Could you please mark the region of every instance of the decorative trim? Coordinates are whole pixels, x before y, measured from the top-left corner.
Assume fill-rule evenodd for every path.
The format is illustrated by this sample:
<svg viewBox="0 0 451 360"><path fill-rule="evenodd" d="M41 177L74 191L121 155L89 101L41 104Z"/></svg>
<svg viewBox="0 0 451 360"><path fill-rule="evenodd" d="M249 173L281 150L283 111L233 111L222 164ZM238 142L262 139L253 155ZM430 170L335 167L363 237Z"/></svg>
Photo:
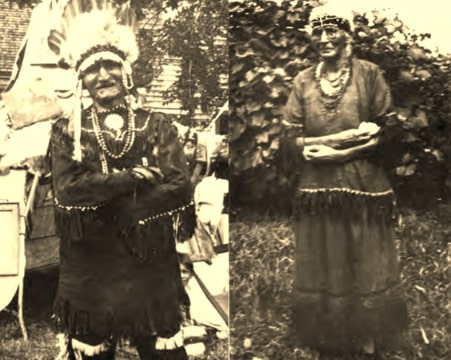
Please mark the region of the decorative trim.
<svg viewBox="0 0 451 360"><path fill-rule="evenodd" d="M309 188L305 189L298 189L296 195L293 199L293 209L297 215L302 217L302 214L307 213L314 215L320 215L325 213L323 212L333 213L337 215L346 213L350 216L360 216L364 214L370 219L385 221L390 221L395 218L396 200L393 190L388 190L376 192L372 192L357 190L346 188L320 188L314 189Z"/></svg>
<svg viewBox="0 0 451 360"><path fill-rule="evenodd" d="M110 347L111 346L108 341L105 340L105 341L97 345L90 345L82 342L74 338L71 339L71 344L72 348L74 351L78 351L86 355L91 357L95 355L98 355L107 351Z"/></svg>
<svg viewBox="0 0 451 360"><path fill-rule="evenodd" d="M94 211L98 209L104 205L104 203L98 204L99 205L84 206L70 205L72 206L66 205L61 205L57 197L54 197L54 201L55 205L59 208L67 211L71 211L75 210L84 212L87 211Z"/></svg>
<svg viewBox="0 0 451 360"><path fill-rule="evenodd" d="M161 213L157 214L141 220L139 220L138 224L140 225L144 225L149 222L163 217L170 216L174 215L183 211L194 205L194 204L193 200L191 202L178 208Z"/></svg>
<svg viewBox="0 0 451 360"><path fill-rule="evenodd" d="M184 346L184 341L182 329L173 336L169 338L157 337L155 347L156 350L173 350Z"/></svg>
<svg viewBox="0 0 451 360"><path fill-rule="evenodd" d="M97 110L97 113L100 114L109 114L117 112L119 110L127 110L127 109L126 105L122 104L119 104L109 109L101 110Z"/></svg>
<svg viewBox="0 0 451 360"><path fill-rule="evenodd" d="M297 191L300 193L324 193L339 192L349 194L357 195L374 197L385 196L394 194L393 190L389 190L381 192L369 192L357 190L355 190L347 188L324 188L310 189L306 188L308 189L301 189Z"/></svg>
<svg viewBox="0 0 451 360"><path fill-rule="evenodd" d="M84 64L90 57L96 54L96 58L98 57L97 53L98 54L104 55L108 53L115 55L115 59L119 59L119 62L122 63L126 57L125 53L114 46L109 44L104 45L98 45L91 48L84 53L80 55L80 59L75 63L75 69L80 72L84 71L84 70L97 60L90 60L88 64ZM110 55L109 59L111 59L111 55ZM84 65L83 67L80 65Z"/></svg>
<svg viewBox="0 0 451 360"><path fill-rule="evenodd" d="M351 33L351 27L349 22L347 19L333 15L323 15L311 20L312 28L314 29L318 28L322 28L325 25L335 25L339 28L349 33Z"/></svg>

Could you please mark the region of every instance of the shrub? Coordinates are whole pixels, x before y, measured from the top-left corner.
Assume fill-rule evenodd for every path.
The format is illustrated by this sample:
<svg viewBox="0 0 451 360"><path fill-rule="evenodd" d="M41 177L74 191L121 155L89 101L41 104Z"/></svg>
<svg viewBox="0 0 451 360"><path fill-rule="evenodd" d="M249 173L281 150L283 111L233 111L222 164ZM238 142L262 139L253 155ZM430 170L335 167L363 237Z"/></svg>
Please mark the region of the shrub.
<svg viewBox="0 0 451 360"><path fill-rule="evenodd" d="M236 206L244 204L267 204L266 209L286 208L289 197L290 170L294 163L281 167L279 148L282 116L281 112L291 88L292 79L301 70L317 62L317 55L312 48L306 26L313 1L255 1L232 1L229 6L230 16L230 138L232 174L232 203ZM420 207L433 205L438 198L446 197L449 186L448 174L451 162L450 131L450 58L432 52L421 46L421 42L428 34L409 34L407 28L400 19L389 19L375 11L370 14L359 14L355 17L354 52L356 57L372 61L380 66L392 90L396 115L388 120L383 129L388 136L396 138L396 142L381 157L393 160L386 163L401 204Z"/></svg>

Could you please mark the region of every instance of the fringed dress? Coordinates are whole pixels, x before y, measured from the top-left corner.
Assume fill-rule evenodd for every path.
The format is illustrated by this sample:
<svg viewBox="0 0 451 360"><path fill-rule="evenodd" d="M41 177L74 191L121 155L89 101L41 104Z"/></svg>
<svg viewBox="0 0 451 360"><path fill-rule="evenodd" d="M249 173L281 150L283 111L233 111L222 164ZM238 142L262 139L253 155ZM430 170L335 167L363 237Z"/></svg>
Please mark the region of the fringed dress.
<svg viewBox="0 0 451 360"><path fill-rule="evenodd" d="M182 309L188 300L181 281L175 246L175 230L191 232L195 221L191 204L192 192L186 161L175 130L163 114L151 113L139 109L135 111L135 126L127 129L127 109L120 110L125 121L125 131L118 131L106 128L103 122L105 115L99 114L99 130L110 153L102 149L96 133L91 109L82 112L81 144L83 155L81 163L72 158L74 146L72 137L68 134L68 119L61 119L55 124L52 132L50 149L51 169L55 202L55 223L61 240L60 251L60 271L55 310L60 329L72 336L94 335L98 337L123 336L132 337L136 335L170 337L179 331L182 320ZM129 169L138 164L158 167L164 175L163 179L156 181L137 179ZM134 131L135 138L130 149L117 159L110 154L120 154L127 139L127 131ZM180 226L173 227L175 218Z"/></svg>
<svg viewBox="0 0 451 360"><path fill-rule="evenodd" d="M389 338L405 329L407 324L407 313L401 290L393 227L394 194L384 171L367 155L344 162L326 163L302 161L296 186L295 207L296 216L295 227L296 248L295 252L294 319L297 338L302 346L309 346L328 351L346 351L355 350L371 337L377 341ZM320 88L315 75L315 67L304 70L295 78L293 88L285 109L287 119L302 129L302 136L309 137L323 136L358 127L362 121L381 122L391 106L390 91L378 67L370 62L354 59L351 62L351 74L337 107L333 110L327 110L324 105Z"/></svg>

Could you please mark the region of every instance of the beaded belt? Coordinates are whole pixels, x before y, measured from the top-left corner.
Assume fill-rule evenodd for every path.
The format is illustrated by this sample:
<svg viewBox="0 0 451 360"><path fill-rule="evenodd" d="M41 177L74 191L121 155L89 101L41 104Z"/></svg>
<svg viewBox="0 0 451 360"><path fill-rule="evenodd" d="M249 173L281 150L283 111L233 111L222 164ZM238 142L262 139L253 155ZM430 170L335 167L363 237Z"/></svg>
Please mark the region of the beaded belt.
<svg viewBox="0 0 451 360"><path fill-rule="evenodd" d="M89 211L96 210L104 205L104 203L101 203L97 205L86 206L68 205L64 205L60 204L59 200L55 197L54 200L54 202L57 207L68 211L77 210L84 212L85 211Z"/></svg>
<svg viewBox="0 0 451 360"><path fill-rule="evenodd" d="M149 222L160 218L173 215L183 211L194 205L193 200L191 202L178 208L166 211L146 218L138 221L138 225L144 225ZM97 205L87 206L79 206L75 205L69 206L65 205L61 205L55 196L54 201L56 206L67 211L78 210L83 212L88 211L96 210L104 205L103 203Z"/></svg>
<svg viewBox="0 0 451 360"><path fill-rule="evenodd" d="M139 221L139 225L144 225L149 222L163 217L170 216L183 211L194 205L193 201L191 201L191 202L178 208L174 209L151 216L147 218L143 219Z"/></svg>

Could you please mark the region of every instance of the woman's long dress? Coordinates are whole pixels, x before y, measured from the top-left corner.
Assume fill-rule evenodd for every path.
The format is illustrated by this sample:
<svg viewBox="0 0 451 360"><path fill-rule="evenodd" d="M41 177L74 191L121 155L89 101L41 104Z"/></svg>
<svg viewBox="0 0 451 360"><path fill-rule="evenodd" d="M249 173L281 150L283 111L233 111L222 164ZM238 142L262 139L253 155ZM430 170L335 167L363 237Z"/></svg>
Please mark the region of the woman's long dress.
<svg viewBox="0 0 451 360"><path fill-rule="evenodd" d="M73 336L93 335L102 338L121 336L133 337L139 335L170 337L179 331L182 320L182 306L188 302L181 280L174 239L173 216L186 214L191 209L189 205L192 195L186 161L175 130L163 114L151 113L139 109L135 111L135 139L130 150L117 160L102 150L96 137L90 109L82 112L82 131L81 142L83 157L81 163L72 159L73 139L69 136L67 119L61 119L55 125L52 133L50 152L53 189L56 203L55 210L55 222L61 239L60 254L60 272L55 311L61 329ZM103 126L104 115L99 114L101 130L110 152L119 153L127 139L127 132L118 133ZM127 170L138 164L158 166L164 174L164 180L152 182L138 179ZM124 108L122 116L126 119L129 115Z"/></svg>
<svg viewBox="0 0 451 360"><path fill-rule="evenodd" d="M394 240L393 211L394 195L384 171L369 158L360 157L345 162L323 163L303 161L296 189L295 206L296 215L295 232L296 244L295 257L294 318L297 337L302 345L335 351L346 351L357 348L371 337L381 340L405 329L407 324L407 310L401 294L397 256ZM357 128L362 121L379 122L387 113L391 105L390 91L377 65L354 58L351 63L351 75L347 86L335 111L326 111L322 99L321 91L315 76L315 68L309 68L299 74L294 81L293 89L286 106L286 116L289 121L301 125L303 136L312 137L332 134L346 129Z"/></svg>

